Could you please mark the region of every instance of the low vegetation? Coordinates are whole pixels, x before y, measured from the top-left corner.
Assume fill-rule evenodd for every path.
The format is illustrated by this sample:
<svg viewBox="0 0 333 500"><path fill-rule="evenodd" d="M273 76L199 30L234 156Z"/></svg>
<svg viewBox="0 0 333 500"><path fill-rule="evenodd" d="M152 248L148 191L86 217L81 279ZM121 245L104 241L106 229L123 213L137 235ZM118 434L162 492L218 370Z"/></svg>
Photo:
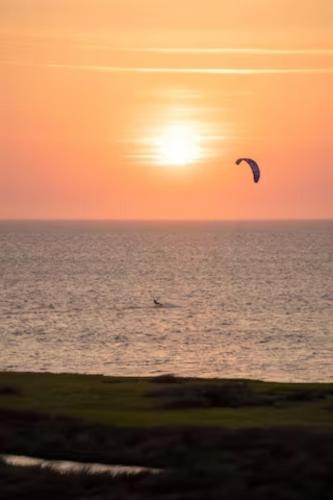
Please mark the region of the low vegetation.
<svg viewBox="0 0 333 500"><path fill-rule="evenodd" d="M178 378L170 375L152 378L126 378L62 374L0 373L0 453L22 454L46 458L156 467L165 471L157 475L142 474L136 477L88 476L84 474L68 474L60 476L53 472L34 468L24 469L0 464L0 500L52 498L74 499L81 498L98 500L106 498L147 500L151 498L165 500L195 499L276 500L328 500L333 498L333 453L332 384L282 384L243 380L210 380Z"/></svg>
<svg viewBox="0 0 333 500"><path fill-rule="evenodd" d="M171 500L219 500L223 499L244 500L331 500L333 492L333 457L331 452L333 444L333 434L329 433L290 429L243 430L201 429L198 433L188 429L182 432L173 430L171 435L161 434L153 448L151 440L143 446L144 439L141 441L141 453L152 453L164 455L164 462L170 462L169 452L173 459L164 472L155 475L143 474L136 476L122 476L114 478L106 475L90 476L82 473L59 475L51 471L33 468L27 469L10 467L0 464L0 500L21 499L89 499L100 500L109 498L121 500L147 500L152 499ZM140 447L135 440L126 444L130 448Z"/></svg>

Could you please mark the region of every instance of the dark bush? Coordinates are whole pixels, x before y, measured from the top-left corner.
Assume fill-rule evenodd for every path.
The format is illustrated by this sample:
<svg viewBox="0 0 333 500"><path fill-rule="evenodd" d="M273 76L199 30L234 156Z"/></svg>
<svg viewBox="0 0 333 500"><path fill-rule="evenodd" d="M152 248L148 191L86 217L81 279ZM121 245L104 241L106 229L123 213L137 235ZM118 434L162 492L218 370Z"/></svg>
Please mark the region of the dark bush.
<svg viewBox="0 0 333 500"><path fill-rule="evenodd" d="M296 390L286 393L283 398L287 401L312 401L324 399L328 399L333 397L333 391L330 389L303 389L299 390Z"/></svg>
<svg viewBox="0 0 333 500"><path fill-rule="evenodd" d="M155 377L153 377L151 378L151 382L155 383L166 384L178 383L182 380L173 374L163 374Z"/></svg>
<svg viewBox="0 0 333 500"><path fill-rule="evenodd" d="M192 383L186 384L176 387L168 387L161 389L150 391L147 395L151 397L162 399L160 406L164 408L185 408L232 407L236 407L256 405L270 404L270 400L264 396L260 396L253 392L250 387L246 382L238 382L213 383Z"/></svg>
<svg viewBox="0 0 333 500"><path fill-rule="evenodd" d="M18 395L20 394L20 390L15 386L9 385L0 385L0 395L6 395L4 396L11 395Z"/></svg>
<svg viewBox="0 0 333 500"><path fill-rule="evenodd" d="M146 395L152 397L159 399L158 406L162 408L170 409L224 407L231 407L236 408L250 406L285 406L294 402L302 402L313 401L332 398L333 394L331 389L296 389L288 392L284 391L259 392L252 389L249 383L242 381L226 381L214 383L196 382L189 381L174 387L165 387L149 391Z"/></svg>

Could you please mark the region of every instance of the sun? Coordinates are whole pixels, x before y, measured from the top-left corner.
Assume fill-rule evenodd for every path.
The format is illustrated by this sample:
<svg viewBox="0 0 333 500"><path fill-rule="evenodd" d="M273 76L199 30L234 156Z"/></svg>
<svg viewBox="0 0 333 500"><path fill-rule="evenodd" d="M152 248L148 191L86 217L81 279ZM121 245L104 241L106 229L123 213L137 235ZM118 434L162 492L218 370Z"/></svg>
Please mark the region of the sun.
<svg viewBox="0 0 333 500"><path fill-rule="evenodd" d="M182 167L198 162L202 156L202 149L200 143L200 135L194 125L190 123L176 123L168 125L162 129L160 135L154 140L155 152L155 159L157 164L165 166Z"/></svg>

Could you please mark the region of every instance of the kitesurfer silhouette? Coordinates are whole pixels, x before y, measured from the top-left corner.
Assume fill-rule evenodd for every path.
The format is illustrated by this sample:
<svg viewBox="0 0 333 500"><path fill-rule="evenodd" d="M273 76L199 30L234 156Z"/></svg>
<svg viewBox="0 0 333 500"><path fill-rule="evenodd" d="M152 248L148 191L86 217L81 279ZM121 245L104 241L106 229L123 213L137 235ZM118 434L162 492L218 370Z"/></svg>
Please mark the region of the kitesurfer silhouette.
<svg viewBox="0 0 333 500"><path fill-rule="evenodd" d="M257 163L257 162L250 158L240 158L235 162L238 166L241 162L245 161L250 167L252 171L253 175L253 179L255 183L258 183L261 175L260 169Z"/></svg>

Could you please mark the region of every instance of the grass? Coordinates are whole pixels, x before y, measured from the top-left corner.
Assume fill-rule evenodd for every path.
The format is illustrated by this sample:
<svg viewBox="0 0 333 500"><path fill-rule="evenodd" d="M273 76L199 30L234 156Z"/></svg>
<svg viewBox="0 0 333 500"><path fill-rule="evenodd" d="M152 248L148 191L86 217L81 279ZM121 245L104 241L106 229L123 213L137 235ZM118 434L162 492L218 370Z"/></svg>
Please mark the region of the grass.
<svg viewBox="0 0 333 500"><path fill-rule="evenodd" d="M169 376L155 379L144 378L106 377L96 375L18 373L2 372L0 376L0 409L26 410L77 418L91 424L100 424L121 427L161 427L165 426L208 427L228 426L233 428L302 425L332 425L333 384L294 384L253 381L234 381L191 379L175 379ZM241 395L236 397L236 405L230 404L220 397L221 391L229 387L225 384L233 384L231 393ZM242 384L246 387L245 395L249 402L244 404Z"/></svg>

